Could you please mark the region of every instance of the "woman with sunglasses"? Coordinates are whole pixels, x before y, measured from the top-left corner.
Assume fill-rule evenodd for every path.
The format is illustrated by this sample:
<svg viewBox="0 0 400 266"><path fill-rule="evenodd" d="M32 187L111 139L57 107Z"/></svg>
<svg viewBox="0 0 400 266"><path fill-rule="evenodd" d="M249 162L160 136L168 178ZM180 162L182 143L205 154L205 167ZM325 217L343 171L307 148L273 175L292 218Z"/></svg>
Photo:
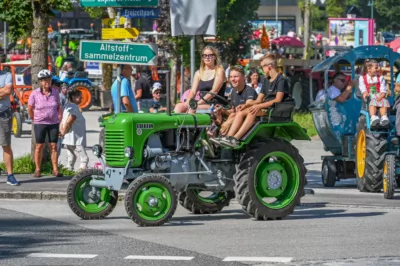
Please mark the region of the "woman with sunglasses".
<svg viewBox="0 0 400 266"><path fill-rule="evenodd" d="M190 100L194 98L199 91L203 91L212 92L223 97L225 93L225 72L219 58L217 49L210 46L206 46L202 51L202 59L200 69L195 73L191 90L188 97L184 103L178 103L175 107L175 113L183 113L187 112L189 108L189 104ZM211 107L202 99L198 101L198 105L197 109L208 109ZM205 100L210 100L214 97L210 94L206 94L204 97ZM195 113L195 110L191 110L190 113Z"/></svg>

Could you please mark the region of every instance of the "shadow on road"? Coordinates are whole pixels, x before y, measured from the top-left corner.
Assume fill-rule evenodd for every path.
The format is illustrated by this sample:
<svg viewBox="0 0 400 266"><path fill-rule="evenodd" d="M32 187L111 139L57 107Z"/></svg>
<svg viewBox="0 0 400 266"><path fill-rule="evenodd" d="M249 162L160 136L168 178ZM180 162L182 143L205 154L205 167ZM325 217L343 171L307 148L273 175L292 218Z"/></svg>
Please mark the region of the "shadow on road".
<svg viewBox="0 0 400 266"><path fill-rule="evenodd" d="M36 178L32 177L32 179L25 180L21 180L20 182L21 184L26 183L36 183L49 182L56 181L54 182L61 181L68 181L72 179L72 176L54 177L50 177L42 176L44 177Z"/></svg>
<svg viewBox="0 0 400 266"><path fill-rule="evenodd" d="M293 214L286 218L286 220L313 219L336 218L346 218L346 217L350 218L359 217L367 217L383 215L387 212L373 212L351 213L347 213L345 209L331 210L333 209L314 209L310 208L312 209L300 209L296 210Z"/></svg>

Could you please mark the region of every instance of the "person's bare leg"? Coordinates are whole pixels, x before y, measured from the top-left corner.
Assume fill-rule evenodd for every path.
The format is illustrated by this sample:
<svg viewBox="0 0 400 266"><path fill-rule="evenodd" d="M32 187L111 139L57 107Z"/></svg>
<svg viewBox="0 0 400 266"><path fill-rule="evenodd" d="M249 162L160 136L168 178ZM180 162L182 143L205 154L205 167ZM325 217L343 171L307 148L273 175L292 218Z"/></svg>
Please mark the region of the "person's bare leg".
<svg viewBox="0 0 400 266"><path fill-rule="evenodd" d="M43 153L44 144L36 144L35 155L35 161L36 171L39 172L40 172L41 164Z"/></svg>
<svg viewBox="0 0 400 266"><path fill-rule="evenodd" d="M371 117L374 116L376 116L377 108L374 106L370 105L369 108L369 112Z"/></svg>
<svg viewBox="0 0 400 266"><path fill-rule="evenodd" d="M13 152L10 146L3 146L3 156L5 165L7 169L8 175L14 174L13 173Z"/></svg>
<svg viewBox="0 0 400 266"><path fill-rule="evenodd" d="M238 131L242 125L243 121L245 118L248 112L245 110L246 111L241 111L237 113L228 133L227 136L234 136Z"/></svg>
<svg viewBox="0 0 400 266"><path fill-rule="evenodd" d="M259 113L255 115L251 114L248 114L245 120L241 126L239 130L234 136L237 140L239 140L247 133L249 129L253 126L257 116L261 116L258 114L262 113L260 111Z"/></svg>
<svg viewBox="0 0 400 266"><path fill-rule="evenodd" d="M187 110L187 108L185 104L183 103L179 103L175 106L174 111L176 113L185 113Z"/></svg>
<svg viewBox="0 0 400 266"><path fill-rule="evenodd" d="M49 145L51 157L52 164L53 168L53 172L54 172L58 173L59 171L58 166L57 143L49 143Z"/></svg>
<svg viewBox="0 0 400 266"><path fill-rule="evenodd" d="M385 107L381 107L379 110L381 116L383 116L387 115L387 108Z"/></svg>

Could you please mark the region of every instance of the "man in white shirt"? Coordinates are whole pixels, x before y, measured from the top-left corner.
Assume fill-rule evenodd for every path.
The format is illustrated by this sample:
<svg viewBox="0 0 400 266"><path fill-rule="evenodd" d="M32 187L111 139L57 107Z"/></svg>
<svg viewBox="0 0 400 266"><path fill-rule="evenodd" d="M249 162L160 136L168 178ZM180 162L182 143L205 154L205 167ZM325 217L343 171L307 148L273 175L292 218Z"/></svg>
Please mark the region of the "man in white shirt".
<svg viewBox="0 0 400 266"><path fill-rule="evenodd" d="M331 99L335 100L340 103L342 103L347 100L348 100L352 90L353 84L353 82L349 82L346 87L347 82L346 77L344 74L339 72L340 73L336 73L333 77L332 85L327 89L327 96ZM321 92L321 95L319 92L316 98L316 101L323 101L325 96Z"/></svg>

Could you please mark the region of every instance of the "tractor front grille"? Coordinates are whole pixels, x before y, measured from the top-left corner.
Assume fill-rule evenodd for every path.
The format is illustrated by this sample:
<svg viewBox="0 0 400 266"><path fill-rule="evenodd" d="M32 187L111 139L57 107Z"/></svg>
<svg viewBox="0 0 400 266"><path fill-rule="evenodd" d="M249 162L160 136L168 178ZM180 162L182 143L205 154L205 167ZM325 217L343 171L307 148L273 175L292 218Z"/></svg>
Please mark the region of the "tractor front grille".
<svg viewBox="0 0 400 266"><path fill-rule="evenodd" d="M124 142L124 131L122 130L105 130L105 147L106 161L109 162L122 162L125 160L124 151L125 147Z"/></svg>

